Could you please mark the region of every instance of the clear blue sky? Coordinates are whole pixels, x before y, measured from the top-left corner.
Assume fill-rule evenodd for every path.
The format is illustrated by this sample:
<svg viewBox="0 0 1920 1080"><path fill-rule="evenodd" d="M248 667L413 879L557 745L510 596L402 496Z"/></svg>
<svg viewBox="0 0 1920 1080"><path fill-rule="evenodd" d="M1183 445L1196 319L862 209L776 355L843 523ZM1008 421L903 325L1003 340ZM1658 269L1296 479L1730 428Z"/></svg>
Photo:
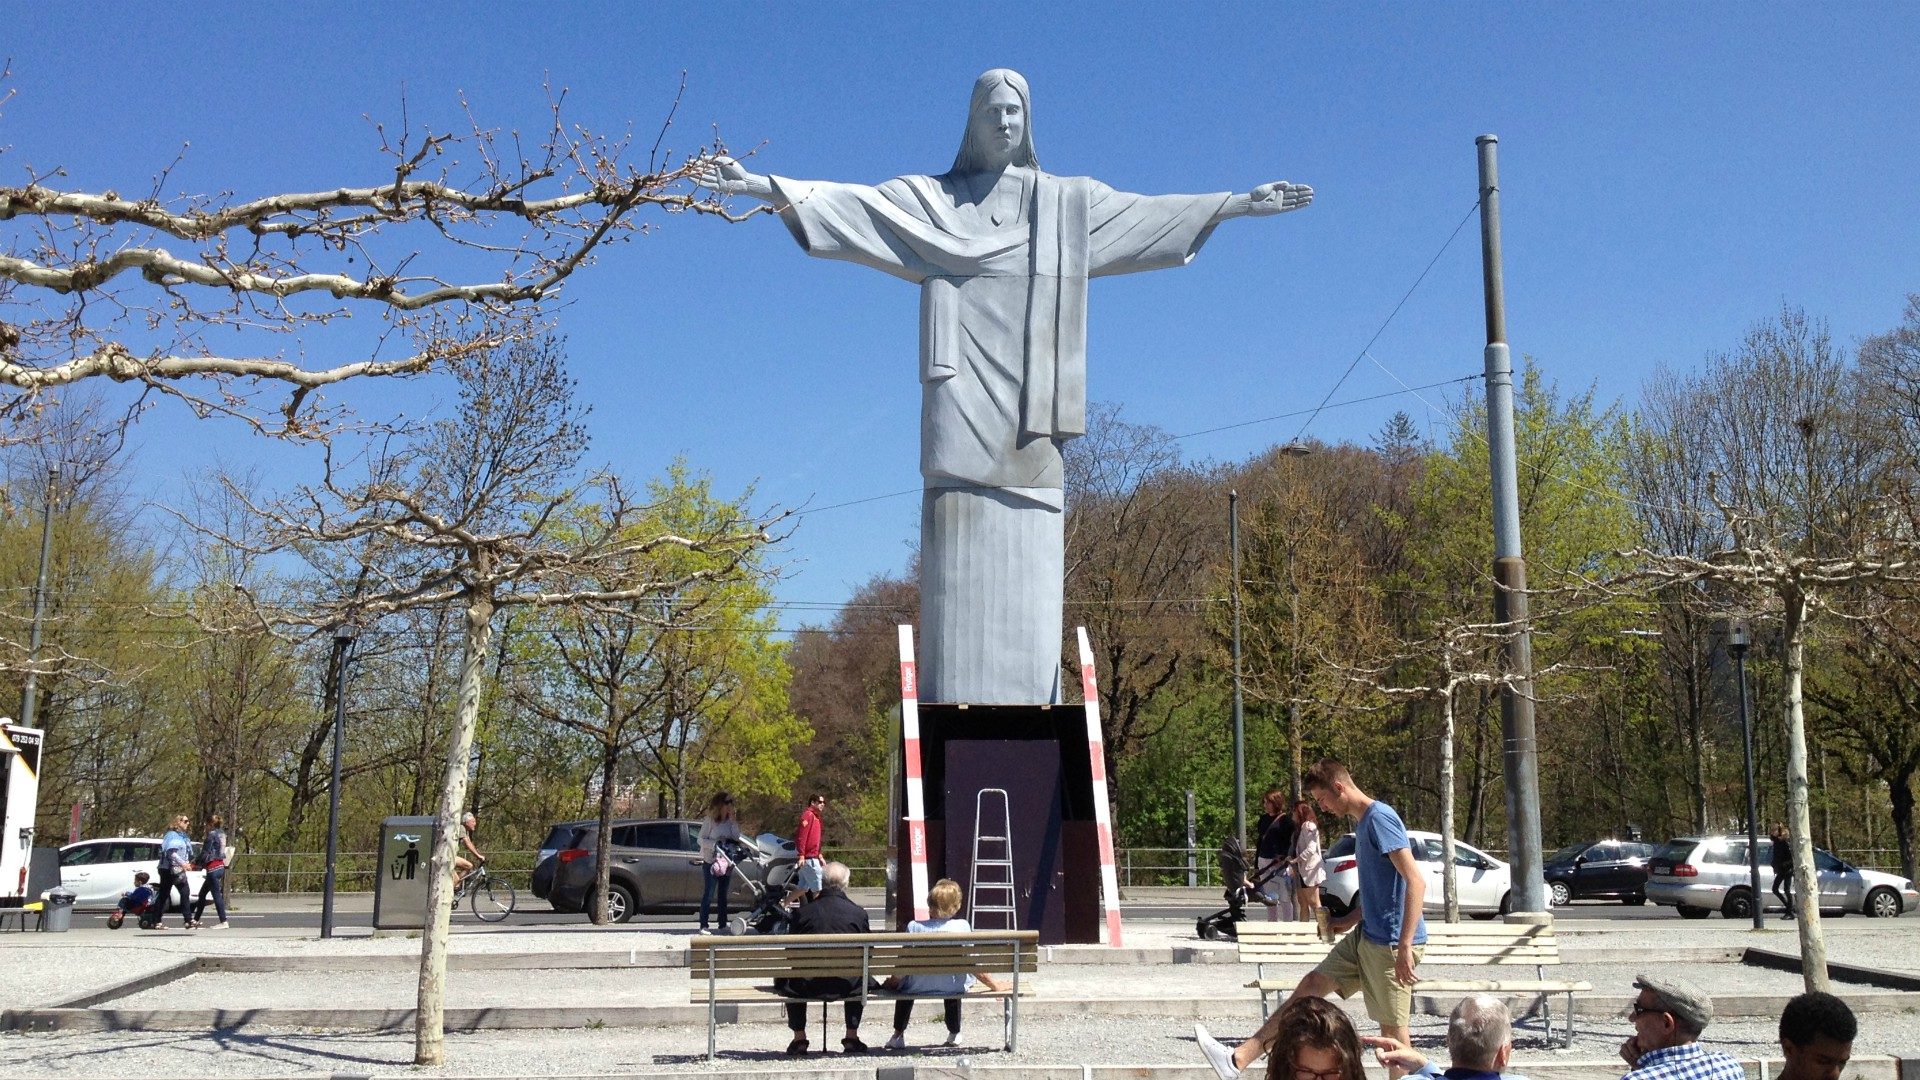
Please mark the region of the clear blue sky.
<svg viewBox="0 0 1920 1080"><path fill-rule="evenodd" d="M946 169L957 146L972 78L993 65L1020 69L1034 87L1033 128L1042 167L1142 192L1241 190L1274 178L1314 184L1317 202L1302 214L1225 224L1189 268L1096 282L1090 314L1090 396L1124 405L1128 418L1181 433L1311 408L1330 388L1475 201L1475 135L1500 135L1510 339L1564 385L1630 404L1655 365L1692 366L1789 302L1827 319L1842 340L1891 328L1920 279L1919 10L1909 5L1222 5L1176 4L491 5L347 4L72 9L30 4L12 12L4 46L18 94L0 119L6 183L27 167L66 166L76 187L138 190L189 141L172 189L254 194L374 180L381 166L364 116L397 121L403 91L414 116L452 124L461 93L488 124L539 126L545 77L568 88L575 122L653 136L685 69L689 85L667 145L685 152L717 130L765 172L858 181ZM731 492L754 483L763 502L823 506L917 488L916 290L870 269L806 258L771 218L738 226L678 216L575 279L560 318L583 389L595 402L596 455L634 476L655 475L678 453ZM1414 386L1479 371L1482 340L1477 225L1470 222L1372 351L1375 359ZM806 516L787 549L783 599L835 603L872 573L901 569L917 528L918 498L910 495ZM209 432L166 405L141 423L135 468L157 500L178 498L178 477L215 460L275 460L235 430ZM1443 437L1445 417L1407 396L1326 412L1308 434L1364 442L1399 407ZM1297 419L1185 440L1191 458L1237 459L1295 435ZM1363 360L1336 400L1394 391L1390 376ZM374 412L384 391L359 389L355 401Z"/></svg>

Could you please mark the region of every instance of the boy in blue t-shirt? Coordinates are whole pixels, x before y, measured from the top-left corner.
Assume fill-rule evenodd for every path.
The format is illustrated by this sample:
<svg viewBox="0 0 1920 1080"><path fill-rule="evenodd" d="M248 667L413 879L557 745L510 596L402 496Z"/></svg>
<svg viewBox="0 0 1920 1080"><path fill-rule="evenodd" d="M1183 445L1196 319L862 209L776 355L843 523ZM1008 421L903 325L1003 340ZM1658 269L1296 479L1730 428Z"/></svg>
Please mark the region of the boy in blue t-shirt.
<svg viewBox="0 0 1920 1080"><path fill-rule="evenodd" d="M1325 812L1354 818L1359 887L1350 912L1330 925L1346 934L1316 969L1302 979L1293 994L1318 997L1364 992L1367 1014L1380 1025L1381 1035L1409 1043L1412 989L1426 940L1423 913L1425 882L1412 854L1405 826L1394 808L1361 792L1342 762L1325 758L1306 772L1304 786ZM1196 1040L1222 1080L1230 1080L1270 1048L1278 1035L1281 1010L1276 1010L1253 1038L1230 1050L1196 1024ZM1405 1070L1394 1065L1389 1076L1399 1077Z"/></svg>
<svg viewBox="0 0 1920 1080"><path fill-rule="evenodd" d="M109 929L118 929L128 914L138 916L145 912L156 900L157 894L150 884L150 875L143 871L134 873L135 888L122 894L115 911L109 915L108 922Z"/></svg>

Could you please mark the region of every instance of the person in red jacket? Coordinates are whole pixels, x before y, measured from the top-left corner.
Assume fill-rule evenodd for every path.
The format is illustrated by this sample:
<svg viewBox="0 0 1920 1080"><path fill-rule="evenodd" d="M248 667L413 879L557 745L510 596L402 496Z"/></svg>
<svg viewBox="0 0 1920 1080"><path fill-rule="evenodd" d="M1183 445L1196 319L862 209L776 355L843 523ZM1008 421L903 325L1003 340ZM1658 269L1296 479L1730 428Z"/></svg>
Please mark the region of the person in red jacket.
<svg viewBox="0 0 1920 1080"><path fill-rule="evenodd" d="M798 858L795 875L785 902L791 904L803 896L812 899L819 897L822 887L822 813L825 803L824 795L814 794L801 814L796 831L795 842Z"/></svg>

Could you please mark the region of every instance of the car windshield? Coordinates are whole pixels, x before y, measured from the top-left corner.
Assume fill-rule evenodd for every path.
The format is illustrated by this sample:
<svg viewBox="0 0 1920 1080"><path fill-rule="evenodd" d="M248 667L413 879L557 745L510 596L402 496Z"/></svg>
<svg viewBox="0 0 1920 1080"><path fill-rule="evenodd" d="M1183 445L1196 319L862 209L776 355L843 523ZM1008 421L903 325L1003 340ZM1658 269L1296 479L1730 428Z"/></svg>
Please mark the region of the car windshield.
<svg viewBox="0 0 1920 1080"><path fill-rule="evenodd" d="M1583 842L1566 846L1554 852L1544 861L1551 863L1568 862L1582 853L1591 845Z"/></svg>

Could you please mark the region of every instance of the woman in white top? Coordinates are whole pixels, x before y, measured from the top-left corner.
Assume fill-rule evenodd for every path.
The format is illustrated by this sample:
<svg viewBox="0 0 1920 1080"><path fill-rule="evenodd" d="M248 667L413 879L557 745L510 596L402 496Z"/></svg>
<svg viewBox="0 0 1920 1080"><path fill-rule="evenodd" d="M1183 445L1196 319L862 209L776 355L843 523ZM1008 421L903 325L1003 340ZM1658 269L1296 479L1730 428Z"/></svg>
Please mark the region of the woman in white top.
<svg viewBox="0 0 1920 1080"><path fill-rule="evenodd" d="M699 930L709 930L709 913L714 897L718 897L718 933L728 933L731 873L719 871L715 863L720 854L716 840L738 840L741 836L739 825L734 819L734 799L728 792L722 791L714 795L708 806L707 814L698 835L699 861L703 869L703 887L699 910Z"/></svg>
<svg viewBox="0 0 1920 1080"><path fill-rule="evenodd" d="M887 988L903 994L943 998L944 1016L948 1034L944 1046L956 1046L961 1024L961 998L975 977L993 991L1005 990L1005 986L986 973L978 973L972 976L963 974L939 975L916 975L887 980ZM934 932L965 933L972 929L966 919L955 917L962 904L961 889L952 879L941 879L928 890L928 905L931 919L911 921L907 930L912 933ZM905 1049L904 1036L914 1003L909 997L896 1000L894 1019L894 1033L884 1047L890 1050Z"/></svg>
<svg viewBox="0 0 1920 1080"><path fill-rule="evenodd" d="M1320 888L1326 878L1318 834L1317 822L1310 803L1302 799L1294 806L1296 826L1292 849L1292 867L1296 888L1296 909L1303 920L1313 921L1320 906Z"/></svg>

